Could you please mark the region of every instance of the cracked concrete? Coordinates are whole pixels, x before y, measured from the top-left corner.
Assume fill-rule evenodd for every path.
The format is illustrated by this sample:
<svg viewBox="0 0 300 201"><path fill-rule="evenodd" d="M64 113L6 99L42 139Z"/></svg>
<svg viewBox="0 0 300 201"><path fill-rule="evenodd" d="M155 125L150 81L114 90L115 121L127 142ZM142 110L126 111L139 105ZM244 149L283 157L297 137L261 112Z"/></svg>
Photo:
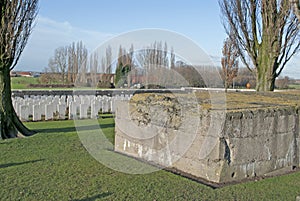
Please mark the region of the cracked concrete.
<svg viewBox="0 0 300 201"><path fill-rule="evenodd" d="M145 101L122 103L117 107L116 120L115 151L135 157L169 168L182 172L192 177L216 183L223 183L241 181L258 177L262 177L279 170L286 172L300 166L299 107L285 106L274 108L265 108L230 111L207 110L187 102L178 101L171 97L156 96L152 94ZM146 127L150 137L141 134ZM129 109L123 106L129 103ZM129 116L123 115L129 113ZM131 126L133 123L136 127Z"/></svg>

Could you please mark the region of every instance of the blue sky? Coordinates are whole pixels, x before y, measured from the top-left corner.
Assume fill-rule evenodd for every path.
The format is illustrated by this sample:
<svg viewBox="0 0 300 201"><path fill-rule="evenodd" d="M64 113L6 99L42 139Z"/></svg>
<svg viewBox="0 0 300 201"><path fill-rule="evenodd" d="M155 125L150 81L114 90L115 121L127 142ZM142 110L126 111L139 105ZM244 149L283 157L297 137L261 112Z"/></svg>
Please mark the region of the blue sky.
<svg viewBox="0 0 300 201"><path fill-rule="evenodd" d="M155 28L164 29L176 32L185 36L192 40L209 55L210 55L217 66L219 64L223 42L226 36L221 22L219 6L217 0L202 1L198 0L139 0L40 0L40 8L37 23L26 48L15 70L30 70L41 71L48 65L48 60L53 54L55 48L69 44L74 41L78 41L82 40L90 51L94 49L102 43L111 38L120 34L134 30L146 28ZM299 63L299 59L294 59L291 63L292 67L288 67L284 74L294 77L300 77L299 73L294 66L295 63Z"/></svg>

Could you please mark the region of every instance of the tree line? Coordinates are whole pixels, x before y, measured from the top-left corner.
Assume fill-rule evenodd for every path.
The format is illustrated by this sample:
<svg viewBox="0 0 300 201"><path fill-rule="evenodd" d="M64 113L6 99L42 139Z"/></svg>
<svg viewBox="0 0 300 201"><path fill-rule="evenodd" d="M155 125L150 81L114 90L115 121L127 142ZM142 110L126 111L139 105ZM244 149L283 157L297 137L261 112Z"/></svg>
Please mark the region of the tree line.
<svg viewBox="0 0 300 201"><path fill-rule="evenodd" d="M45 67L45 72L40 78L42 83L53 83L73 84L76 82L86 86L102 86L111 87L108 83L102 82L100 74L115 74L114 84L118 87L132 87L138 84L145 87L174 87L187 86L204 87L205 83L201 76L194 67L187 64L176 57L173 47L169 50L167 42L155 41L147 47L143 49L135 51L132 44L128 50L124 47L120 46L117 54L117 58L112 58L114 51L110 46L106 47L104 57L96 51L88 55L88 51L81 41L76 43L74 42L68 46L60 47L55 49L54 54L49 60L47 69Z"/></svg>
<svg viewBox="0 0 300 201"><path fill-rule="evenodd" d="M139 50L135 50L132 44L129 49L119 46L117 59L112 58L113 50L109 45L105 50L105 54L101 57L97 51L88 56L88 51L82 42L72 43L71 45L55 49L54 54L49 60L49 64L45 71L46 73L40 78L42 83L53 83L73 84L76 80L85 86L97 86L101 88L110 88L112 86L109 80L102 81L98 74L115 74L115 79L113 84L117 87L123 87L130 88L134 87L155 88L201 87L212 87L239 88L244 88L248 83L251 88L256 88L256 73L246 68L239 67L239 54L234 42L229 37L225 39L222 51L221 67L217 67L216 71L214 66L196 66L190 65L176 56L173 47L168 48L168 44L161 41L155 41L146 48ZM286 81L281 79L275 82L275 86L281 88L286 88ZM222 82L215 76L217 71L221 76ZM210 78L205 80L203 77Z"/></svg>
<svg viewBox="0 0 300 201"><path fill-rule="evenodd" d="M48 66L44 69L45 73L42 75L41 80L44 83L51 83L74 84L75 82L82 83L87 83L87 72L93 76L89 76L89 81L95 84L96 82L95 78L98 73L103 73L110 74L111 72L110 66L111 66L112 55L112 51L110 46L106 48L106 53L105 57L100 57L96 52L90 55L87 49L82 41L77 42L73 42L71 45L59 47L54 50L54 55L49 59Z"/></svg>
<svg viewBox="0 0 300 201"><path fill-rule="evenodd" d="M255 86L257 91L273 91L276 86L276 80L281 74L286 65L295 54L300 50L299 33L299 19L297 18L299 11L299 4L291 0L276 0L272 1L262 0L257 0L253 1L247 0L219 0L220 7L223 17L223 24L228 37L224 40L224 45L222 50L223 56L221 60L222 76L224 83L225 89L233 87L233 80L237 75L240 61L255 75L256 82L250 85ZM134 51L133 46L127 50L120 46L117 61L112 65L112 51L111 47L107 47L105 56L99 59L96 53L87 58L87 51L81 42L64 47L56 49L53 57L49 61L47 72L55 72L60 73L62 83L74 83L77 78L79 78L80 83L89 82L85 84L95 86L99 79L96 73L116 73L115 84L119 87L130 87L139 82L143 81L145 86L152 85L170 86L175 87L182 85L187 85L187 76L191 86L205 86L205 82L201 76L194 72L190 66L184 65L180 66L176 65L176 58L173 48L168 49L168 44L159 41L155 41L143 50Z"/></svg>
<svg viewBox="0 0 300 201"><path fill-rule="evenodd" d="M212 68L203 66L195 66L189 65L187 61L183 61L176 55L173 47L169 48L167 43L162 41L155 41L147 47L135 51L132 44L128 51L127 49L121 46L119 47L117 63L116 64L116 77L115 82L117 87L135 87L136 85L140 85L145 88L176 88L185 86L196 87L203 87L207 86L207 81L204 80L202 76L204 75L208 77L213 74ZM219 85L217 83L213 86ZM210 75L206 74L210 72Z"/></svg>
<svg viewBox="0 0 300 201"><path fill-rule="evenodd" d="M224 28L228 36L225 40L222 51L223 55L221 62L223 84L226 89L233 86L233 80L237 77L238 73L239 63L242 62L255 77L255 83L249 84L256 87L256 91L273 91L276 86L276 80L281 74L283 70L294 55L298 53L300 49L299 26L299 1L287 0L276 0L272 1L264 0L219 0L222 16ZM191 66L186 65L175 65L180 63L176 57L173 48L168 49L168 44L159 41L155 41L143 50L134 51L133 45L127 50L123 47L119 48L118 58L112 63L112 51L110 47L107 47L105 56L101 58L94 54L87 58L87 52L81 43L67 47L57 49L53 58L49 60L49 65L47 71L54 72L60 72L62 81L68 83L72 83L79 77L82 84L86 81L93 86L98 82L97 73L115 73L115 84L119 87L131 87L136 84L143 82L146 88L150 85L155 85L176 87L184 85L188 85L201 87L211 85L210 80L206 80L193 70ZM90 61L79 66L79 61ZM215 83L211 86L219 86L219 83ZM60 62L61 58L64 62ZM205 69L205 73L209 72Z"/></svg>

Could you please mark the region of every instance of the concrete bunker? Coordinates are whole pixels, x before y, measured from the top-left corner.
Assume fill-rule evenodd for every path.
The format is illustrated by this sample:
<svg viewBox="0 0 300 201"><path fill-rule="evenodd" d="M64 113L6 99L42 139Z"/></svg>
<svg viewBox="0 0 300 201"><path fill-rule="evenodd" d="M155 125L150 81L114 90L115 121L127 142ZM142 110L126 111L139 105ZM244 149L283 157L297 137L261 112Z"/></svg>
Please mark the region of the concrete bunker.
<svg viewBox="0 0 300 201"><path fill-rule="evenodd" d="M287 173L300 166L299 107L299 93L290 99L288 95L276 94L272 97L266 94L229 93L226 98L226 106L212 109L208 100L209 94L202 95L209 92L201 92L197 96L197 104L194 103L189 94L176 95L172 94L136 94L131 101L119 103L116 110L115 151L153 163L191 178L215 184L223 184L242 181L272 175ZM238 104L237 96L241 98L242 103Z"/></svg>

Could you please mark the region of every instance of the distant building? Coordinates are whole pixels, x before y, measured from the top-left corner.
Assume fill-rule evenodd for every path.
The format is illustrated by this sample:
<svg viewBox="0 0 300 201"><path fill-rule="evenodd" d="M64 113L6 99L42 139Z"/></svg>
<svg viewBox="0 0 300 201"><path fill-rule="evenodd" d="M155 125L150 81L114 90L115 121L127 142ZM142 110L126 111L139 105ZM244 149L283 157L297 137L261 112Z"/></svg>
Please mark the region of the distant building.
<svg viewBox="0 0 300 201"><path fill-rule="evenodd" d="M10 74L11 77L33 77L33 73L28 71L11 71Z"/></svg>
<svg viewBox="0 0 300 201"><path fill-rule="evenodd" d="M33 77L36 78L40 77L41 75L42 74L38 72L34 72L36 73L33 73Z"/></svg>
<svg viewBox="0 0 300 201"><path fill-rule="evenodd" d="M11 71L10 74L11 77L18 77L18 75L15 71Z"/></svg>
<svg viewBox="0 0 300 201"><path fill-rule="evenodd" d="M11 71L10 74L11 77L39 77L41 76L41 72L37 72L25 71Z"/></svg>
<svg viewBox="0 0 300 201"><path fill-rule="evenodd" d="M32 73L30 72L18 72L18 75L22 77L33 77Z"/></svg>

